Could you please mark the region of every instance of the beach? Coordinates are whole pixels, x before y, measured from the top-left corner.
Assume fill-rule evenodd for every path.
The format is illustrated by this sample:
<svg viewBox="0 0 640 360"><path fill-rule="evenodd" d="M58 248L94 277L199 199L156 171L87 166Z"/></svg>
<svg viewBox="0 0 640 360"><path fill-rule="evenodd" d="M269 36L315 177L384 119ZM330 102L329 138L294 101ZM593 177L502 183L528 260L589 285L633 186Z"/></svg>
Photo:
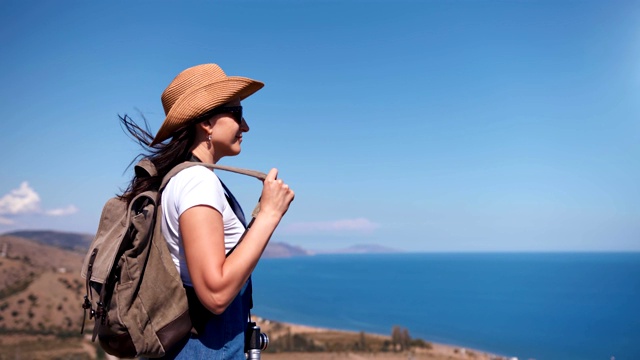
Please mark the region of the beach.
<svg viewBox="0 0 640 360"><path fill-rule="evenodd" d="M276 321L254 316L254 320L264 333L268 334L270 341L269 346L262 354L262 358L268 360L288 360L301 359L324 360L366 359L389 360L416 360L421 359L442 360L469 359L488 360L507 359L507 358L486 352L449 345L430 342L426 339L422 339L426 347L412 346L406 349L393 351L383 351L367 350L363 347L358 350L349 349L349 346L365 342L372 345L374 349L376 344L391 343L393 338L389 335L374 334L317 327ZM274 352L273 348L281 349L290 339L295 338L303 338L319 347L325 346L325 350L306 351L290 351ZM326 350L332 347L337 350Z"/></svg>

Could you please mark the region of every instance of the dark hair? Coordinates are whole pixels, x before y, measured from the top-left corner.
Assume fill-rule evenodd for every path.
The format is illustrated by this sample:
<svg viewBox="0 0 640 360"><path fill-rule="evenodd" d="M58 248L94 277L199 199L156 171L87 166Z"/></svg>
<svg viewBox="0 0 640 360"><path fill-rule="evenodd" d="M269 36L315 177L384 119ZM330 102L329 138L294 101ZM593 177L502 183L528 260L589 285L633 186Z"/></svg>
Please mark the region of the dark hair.
<svg viewBox="0 0 640 360"><path fill-rule="evenodd" d="M139 177L134 174L133 178L128 186L119 197L128 203L137 195L148 190L155 190L159 189L163 178L171 169L180 163L189 159L192 156L190 150L195 140L196 129L195 125L198 121L192 121L186 126L173 133L171 140L167 143L159 143L152 146L150 145L154 137L151 135L147 121L145 117L141 115L144 121L144 128L140 127L131 117L125 114L124 116L119 116L121 125L131 138L140 144L144 152L134 158L129 165L130 166L140 158L148 158L154 165L157 172L157 176L145 177Z"/></svg>

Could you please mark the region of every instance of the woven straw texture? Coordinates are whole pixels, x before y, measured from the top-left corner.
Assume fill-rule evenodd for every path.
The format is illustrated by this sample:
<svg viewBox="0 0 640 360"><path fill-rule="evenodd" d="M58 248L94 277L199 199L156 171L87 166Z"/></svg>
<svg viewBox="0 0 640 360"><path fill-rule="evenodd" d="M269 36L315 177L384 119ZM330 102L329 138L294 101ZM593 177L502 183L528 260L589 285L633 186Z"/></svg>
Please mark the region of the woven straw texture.
<svg viewBox="0 0 640 360"><path fill-rule="evenodd" d="M244 99L261 89L265 85L261 82L244 77L227 76L217 64L202 64L187 69L178 74L165 90L161 97L166 117L151 145L159 143L171 137L175 131L181 128L190 121L203 115L210 110L226 103L236 98Z"/></svg>

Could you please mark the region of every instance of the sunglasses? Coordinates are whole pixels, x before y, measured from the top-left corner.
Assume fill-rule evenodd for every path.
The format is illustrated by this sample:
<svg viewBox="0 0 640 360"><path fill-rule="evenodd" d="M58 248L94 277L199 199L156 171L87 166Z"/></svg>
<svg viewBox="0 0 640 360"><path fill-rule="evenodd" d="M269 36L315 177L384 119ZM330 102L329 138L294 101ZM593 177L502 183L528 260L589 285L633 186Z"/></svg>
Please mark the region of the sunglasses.
<svg viewBox="0 0 640 360"><path fill-rule="evenodd" d="M231 116L240 126L243 119L243 111L242 106L226 106L228 107L222 106L224 107L218 107L213 109L206 113L201 117L202 121L209 119L215 115L226 114L231 114Z"/></svg>

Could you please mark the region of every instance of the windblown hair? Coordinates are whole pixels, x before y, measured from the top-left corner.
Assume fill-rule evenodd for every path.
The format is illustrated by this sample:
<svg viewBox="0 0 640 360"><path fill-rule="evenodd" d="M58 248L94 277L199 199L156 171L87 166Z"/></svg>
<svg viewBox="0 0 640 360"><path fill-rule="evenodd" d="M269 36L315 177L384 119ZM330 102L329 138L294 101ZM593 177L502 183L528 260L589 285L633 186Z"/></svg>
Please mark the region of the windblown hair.
<svg viewBox="0 0 640 360"><path fill-rule="evenodd" d="M134 197L143 192L149 190L155 190L159 189L163 178L171 169L180 163L189 159L192 156L190 150L195 140L196 130L195 124L199 121L193 121L189 124L173 134L171 140L167 143L160 143L150 146L154 137L151 135L146 118L142 116L144 123L144 129L139 125L129 116L125 114L124 116L119 116L120 122L123 129L128 135L142 147L143 152L134 158L129 165L130 166L140 158L147 158L153 163L157 171L157 175L149 177L138 177L136 173L128 186L119 197L129 203Z"/></svg>

